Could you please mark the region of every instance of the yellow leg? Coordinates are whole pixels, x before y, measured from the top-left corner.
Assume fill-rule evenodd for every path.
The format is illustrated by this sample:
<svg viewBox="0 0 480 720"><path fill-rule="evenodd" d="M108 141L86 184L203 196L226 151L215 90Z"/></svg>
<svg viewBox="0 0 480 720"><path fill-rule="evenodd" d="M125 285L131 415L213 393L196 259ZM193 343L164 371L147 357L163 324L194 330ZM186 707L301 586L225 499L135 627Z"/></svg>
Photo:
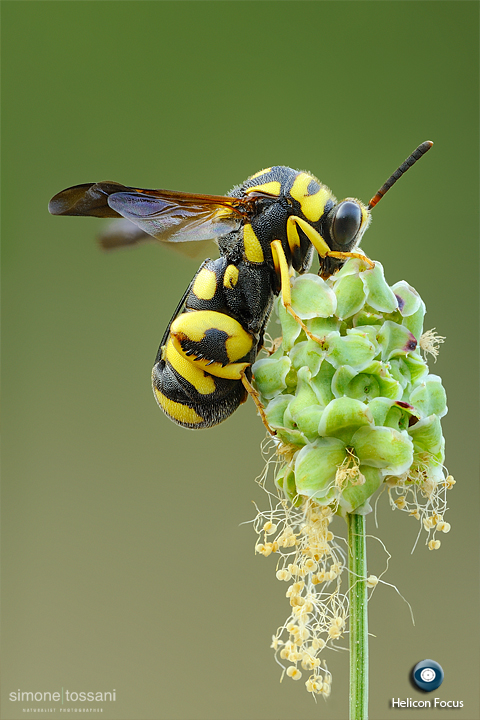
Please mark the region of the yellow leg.
<svg viewBox="0 0 480 720"><path fill-rule="evenodd" d="M326 256L342 259L346 259L354 257L362 260L366 262L372 270L375 266L375 263L370 259L366 256L360 253L343 252L329 251Z"/></svg>
<svg viewBox="0 0 480 720"><path fill-rule="evenodd" d="M321 235L308 223L304 220L296 216L290 216L287 221L287 234L289 245L292 250L300 244L298 233L297 226L301 228L308 238L318 253L320 257L333 257L345 260L352 257L358 258L364 260L372 269L376 264L363 254L351 252L342 252L332 251Z"/></svg>
<svg viewBox="0 0 480 720"><path fill-rule="evenodd" d="M291 304L291 291L289 270L287 261L280 240L274 240L271 245L273 259L275 267L280 273L281 280L282 300L285 308L302 328L309 338L319 343L323 341L312 334L306 326L302 319L294 311Z"/></svg>
<svg viewBox="0 0 480 720"><path fill-rule="evenodd" d="M241 374L241 379L244 386L247 391L252 398L256 406L263 423L267 430L272 436L276 436L276 432L269 426L265 413L264 407L260 399L259 393L255 389L251 384L247 378L243 370Z"/></svg>

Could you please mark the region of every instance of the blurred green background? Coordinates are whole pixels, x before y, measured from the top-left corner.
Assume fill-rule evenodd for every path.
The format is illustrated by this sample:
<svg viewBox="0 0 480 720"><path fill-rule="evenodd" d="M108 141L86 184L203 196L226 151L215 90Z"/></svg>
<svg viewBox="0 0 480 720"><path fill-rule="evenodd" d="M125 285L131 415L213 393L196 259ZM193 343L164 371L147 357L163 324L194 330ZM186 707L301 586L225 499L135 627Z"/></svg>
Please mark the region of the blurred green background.
<svg viewBox="0 0 480 720"><path fill-rule="evenodd" d="M367 201L420 141L435 140L434 148L382 201L362 245L370 257L382 261L389 284L404 278L420 291L428 310L426 327L448 337L431 372L441 374L449 397L449 413L443 422L449 470L457 480L446 519L453 524L439 551L430 553L421 541L411 556L418 526L413 519L390 510L384 495L378 505L378 530L371 516L369 532L382 538L392 556L385 580L396 585L414 609L416 625L411 624L408 608L392 588L379 585L370 604L371 719L423 717L424 711L390 709L391 697L426 699L408 681L412 666L427 657L443 665L446 680L434 696L465 702L462 711L428 710L430 718L478 718L478 557L477 392L478 4L474 2L109 2L3 2L3 394L4 408L3 593L3 719L25 718L24 705L7 700L11 691L116 691L116 703L103 703L105 720L269 720L346 719L348 712L348 654L344 651L325 655L334 678L331 699L316 706L301 682L283 681L268 644L289 612L284 585L275 580L275 559L254 556L255 535L248 522L255 514L252 502L268 503L253 481L263 468L259 445L265 433L251 401L219 428L195 432L176 427L158 410L150 389L150 371L164 328L200 261L187 260L155 244L106 256L93 242L102 220L49 217L46 204L53 194L72 184L109 179L131 185L220 194L266 165L283 164L313 172L340 197L355 196ZM386 558L378 542L370 540L370 573L382 573Z"/></svg>

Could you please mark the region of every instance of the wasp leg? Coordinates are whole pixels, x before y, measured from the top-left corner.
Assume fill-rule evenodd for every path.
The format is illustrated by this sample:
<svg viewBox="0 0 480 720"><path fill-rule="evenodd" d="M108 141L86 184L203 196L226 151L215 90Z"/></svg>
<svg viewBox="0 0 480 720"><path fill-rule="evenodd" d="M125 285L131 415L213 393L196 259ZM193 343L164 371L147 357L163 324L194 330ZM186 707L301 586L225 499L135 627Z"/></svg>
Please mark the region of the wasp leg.
<svg viewBox="0 0 480 720"><path fill-rule="evenodd" d="M371 270L375 267L375 263L369 258L365 255L360 253L328 251L327 256L341 259L356 258L360 259L366 262L370 267Z"/></svg>
<svg viewBox="0 0 480 720"><path fill-rule="evenodd" d="M308 337L318 343L323 341L311 333L303 321L292 308L291 299L291 294L290 277L288 265L280 240L276 240L271 243L273 261L276 269L280 272L281 282L282 300L285 308L302 328Z"/></svg>
<svg viewBox="0 0 480 720"><path fill-rule="evenodd" d="M300 247L300 241L297 226L302 230L314 247L320 256L324 257L330 253L330 249L327 243L322 237L311 225L301 218L297 216L290 216L287 221L287 237L289 246L293 255L296 247Z"/></svg>
<svg viewBox="0 0 480 720"><path fill-rule="evenodd" d="M251 384L245 374L245 370L243 370L241 374L241 380L245 388L249 394L252 398L256 406L262 421L267 430L272 436L276 436L276 431L271 428L268 423L265 412L264 407L260 399L259 393Z"/></svg>
<svg viewBox="0 0 480 720"><path fill-rule="evenodd" d="M376 264L363 254L351 252L342 252L332 251L326 242L322 237L311 225L301 218L297 216L290 216L287 221L287 235L289 246L293 252L296 247L300 245L297 226L304 232L318 253L320 257L333 257L345 260L352 257L358 258L364 260L372 269Z"/></svg>

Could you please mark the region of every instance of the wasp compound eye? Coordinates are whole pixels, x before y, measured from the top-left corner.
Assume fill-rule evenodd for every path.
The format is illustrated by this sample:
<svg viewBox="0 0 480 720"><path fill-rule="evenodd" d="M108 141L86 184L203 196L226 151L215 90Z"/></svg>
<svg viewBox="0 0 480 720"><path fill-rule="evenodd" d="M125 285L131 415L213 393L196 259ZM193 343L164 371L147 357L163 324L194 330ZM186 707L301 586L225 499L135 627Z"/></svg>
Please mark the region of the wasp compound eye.
<svg viewBox="0 0 480 720"><path fill-rule="evenodd" d="M340 245L345 245L352 242L360 229L362 218L362 213L358 204L352 201L343 201L335 208L332 224L332 236L336 243Z"/></svg>

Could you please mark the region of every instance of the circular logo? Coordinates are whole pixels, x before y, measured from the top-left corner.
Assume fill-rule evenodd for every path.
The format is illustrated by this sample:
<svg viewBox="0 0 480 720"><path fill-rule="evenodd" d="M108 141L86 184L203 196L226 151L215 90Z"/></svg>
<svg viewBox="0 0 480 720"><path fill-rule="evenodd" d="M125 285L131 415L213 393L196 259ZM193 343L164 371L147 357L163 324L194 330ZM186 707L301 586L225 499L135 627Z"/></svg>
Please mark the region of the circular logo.
<svg viewBox="0 0 480 720"><path fill-rule="evenodd" d="M427 659L416 664L416 665L413 669L412 675L415 683L421 690L428 692L435 690L442 684L444 677L444 673L442 667L437 662Z"/></svg>

